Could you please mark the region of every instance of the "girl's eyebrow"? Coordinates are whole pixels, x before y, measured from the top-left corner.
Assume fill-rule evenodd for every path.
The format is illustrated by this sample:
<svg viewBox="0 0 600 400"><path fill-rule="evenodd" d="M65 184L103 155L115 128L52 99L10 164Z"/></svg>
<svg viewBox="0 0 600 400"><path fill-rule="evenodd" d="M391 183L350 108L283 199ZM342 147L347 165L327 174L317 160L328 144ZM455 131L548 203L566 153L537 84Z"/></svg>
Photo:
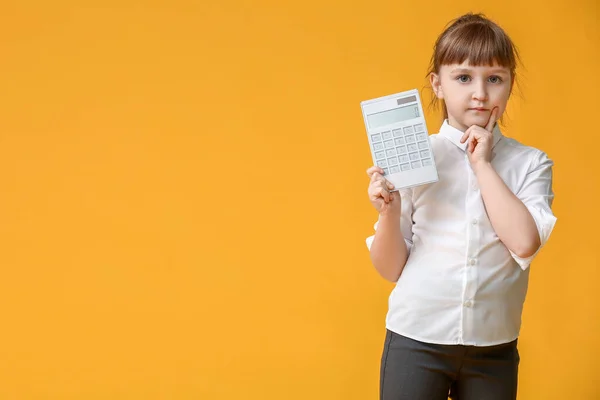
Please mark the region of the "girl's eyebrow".
<svg viewBox="0 0 600 400"><path fill-rule="evenodd" d="M471 73L472 71L471 69L465 68L456 68L451 71L451 73ZM495 68L490 71L487 72L494 73L508 73L507 69L505 68Z"/></svg>

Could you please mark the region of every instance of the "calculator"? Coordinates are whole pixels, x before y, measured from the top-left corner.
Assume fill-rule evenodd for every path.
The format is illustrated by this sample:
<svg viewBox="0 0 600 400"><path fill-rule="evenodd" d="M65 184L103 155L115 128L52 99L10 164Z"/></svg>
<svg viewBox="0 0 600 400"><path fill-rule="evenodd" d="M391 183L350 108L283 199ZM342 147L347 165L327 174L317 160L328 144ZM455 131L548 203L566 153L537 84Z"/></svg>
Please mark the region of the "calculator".
<svg viewBox="0 0 600 400"><path fill-rule="evenodd" d="M412 187L435 182L439 180L436 166L423 113L420 95L417 88L403 92L360 102L373 162L384 170L384 177L394 185L394 190Z"/></svg>

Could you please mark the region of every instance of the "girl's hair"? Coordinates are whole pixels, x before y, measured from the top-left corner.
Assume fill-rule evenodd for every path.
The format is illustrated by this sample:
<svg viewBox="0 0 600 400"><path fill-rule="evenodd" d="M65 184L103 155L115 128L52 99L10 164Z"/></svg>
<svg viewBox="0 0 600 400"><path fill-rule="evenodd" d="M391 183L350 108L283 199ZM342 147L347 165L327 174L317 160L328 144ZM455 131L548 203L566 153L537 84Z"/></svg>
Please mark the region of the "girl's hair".
<svg viewBox="0 0 600 400"><path fill-rule="evenodd" d="M474 66L486 65L491 66L495 62L501 66L509 68L512 79L516 79L515 71L517 64L521 64L519 53L512 41L502 28L482 14L468 13L450 22L435 42L433 55L431 59L427 77L432 73L439 74L441 65L447 65L456 63L460 64L467 60ZM433 94L430 106L438 107L439 99ZM448 117L446 105L442 101L443 119Z"/></svg>

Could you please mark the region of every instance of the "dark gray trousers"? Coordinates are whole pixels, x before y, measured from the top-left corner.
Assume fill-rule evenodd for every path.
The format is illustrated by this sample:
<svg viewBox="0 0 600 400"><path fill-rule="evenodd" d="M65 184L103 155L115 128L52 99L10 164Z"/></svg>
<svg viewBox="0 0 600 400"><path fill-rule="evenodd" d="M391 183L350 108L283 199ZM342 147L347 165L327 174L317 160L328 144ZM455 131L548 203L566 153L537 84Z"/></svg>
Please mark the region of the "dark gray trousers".
<svg viewBox="0 0 600 400"><path fill-rule="evenodd" d="M447 400L449 395L454 400L515 400L517 392L518 368L520 359L517 347L517 340L505 344L481 347L475 346L430 344L408 338L387 330L381 362L380 377L380 400Z"/></svg>

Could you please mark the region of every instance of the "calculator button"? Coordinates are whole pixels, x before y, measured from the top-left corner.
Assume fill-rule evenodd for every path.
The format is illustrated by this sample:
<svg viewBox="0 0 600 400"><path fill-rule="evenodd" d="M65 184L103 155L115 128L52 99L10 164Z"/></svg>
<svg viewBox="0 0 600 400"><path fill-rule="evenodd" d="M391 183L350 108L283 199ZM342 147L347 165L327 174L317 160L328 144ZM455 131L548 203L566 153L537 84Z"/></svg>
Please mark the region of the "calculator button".
<svg viewBox="0 0 600 400"><path fill-rule="evenodd" d="M406 142L409 143L413 143L415 142L415 138L414 135L408 135L404 138L406 138Z"/></svg>
<svg viewBox="0 0 600 400"><path fill-rule="evenodd" d="M414 130L412 126L408 126L410 127L405 127L404 129L404 133L405 135L414 133Z"/></svg>
<svg viewBox="0 0 600 400"><path fill-rule="evenodd" d="M427 149L428 147L428 145L426 141L422 141L424 142L419 142L418 145L419 149Z"/></svg>
<svg viewBox="0 0 600 400"><path fill-rule="evenodd" d="M384 148L384 146L382 142L376 142L378 143L373 143L373 147L375 151L383 150Z"/></svg>
<svg viewBox="0 0 600 400"><path fill-rule="evenodd" d="M385 141L384 142L385 148L390 148L394 146L394 144L393 140L387 140Z"/></svg>
<svg viewBox="0 0 600 400"><path fill-rule="evenodd" d="M405 144L405 140L402 136L401 138L398 138L394 139L395 144L398 146L398 145L402 145Z"/></svg>
<svg viewBox="0 0 600 400"><path fill-rule="evenodd" d="M410 166L409 163L404 163L406 164L401 164L401 166L400 166L403 172L404 171L410 170Z"/></svg>
<svg viewBox="0 0 600 400"><path fill-rule="evenodd" d="M395 173L400 172L400 170L399 166L394 166L390 168L390 173Z"/></svg>
<svg viewBox="0 0 600 400"><path fill-rule="evenodd" d="M417 153L410 153L409 156L411 161L419 160L419 154Z"/></svg>
<svg viewBox="0 0 600 400"><path fill-rule="evenodd" d="M414 126L415 132L422 132L424 131L424 127L423 124L418 124Z"/></svg>
<svg viewBox="0 0 600 400"><path fill-rule="evenodd" d="M414 161L410 163L412 164L411 165L412 169L421 168L422 166L420 161Z"/></svg>
<svg viewBox="0 0 600 400"><path fill-rule="evenodd" d="M390 173L388 168L383 168L384 172L384 175L388 175Z"/></svg>
<svg viewBox="0 0 600 400"><path fill-rule="evenodd" d="M422 150L420 153L421 158L426 158L430 157L430 153L429 150Z"/></svg>
<svg viewBox="0 0 600 400"><path fill-rule="evenodd" d="M397 154L395 149L393 148L391 149L387 149L386 152L386 156L389 157L393 156Z"/></svg>
<svg viewBox="0 0 600 400"><path fill-rule="evenodd" d="M379 142L383 139L381 139L381 134L377 133L379 134L375 134L371 135L372 141L373 142Z"/></svg>
<svg viewBox="0 0 600 400"><path fill-rule="evenodd" d="M395 129L391 132L393 132L393 137L398 137L402 136L402 130L400 129Z"/></svg>
<svg viewBox="0 0 600 400"><path fill-rule="evenodd" d="M385 158L385 152L383 151L378 151L380 152L376 152L375 155L376 159L381 159Z"/></svg>
<svg viewBox="0 0 600 400"><path fill-rule="evenodd" d="M407 147L409 152L412 151L417 151L417 145L413 143L414 144L409 144Z"/></svg>
<svg viewBox="0 0 600 400"><path fill-rule="evenodd" d="M399 158L400 163L404 163L409 161L409 156L405 154L403 155L401 155L397 158Z"/></svg>
<svg viewBox="0 0 600 400"><path fill-rule="evenodd" d="M390 131L386 131L382 133L382 136L384 140L389 139L393 138L392 137L392 135Z"/></svg>
<svg viewBox="0 0 600 400"><path fill-rule="evenodd" d="M422 132L420 133L418 133L415 135L417 140L422 141L420 140L425 140L427 137L426 133Z"/></svg>
<svg viewBox="0 0 600 400"><path fill-rule="evenodd" d="M407 153L407 149L406 146L399 146L397 147L398 153L399 154L405 154Z"/></svg>
<svg viewBox="0 0 600 400"><path fill-rule="evenodd" d="M392 166L393 165L397 165L398 163L397 157L391 157L387 159L388 163L388 165Z"/></svg>
<svg viewBox="0 0 600 400"><path fill-rule="evenodd" d="M432 165L432 160L429 158L425 158L427 159L423 159L422 162L423 166L428 166Z"/></svg>
<svg viewBox="0 0 600 400"><path fill-rule="evenodd" d="M377 160L376 164L380 167L382 167L383 168L388 166L387 161L388 160L383 159L381 160Z"/></svg>

